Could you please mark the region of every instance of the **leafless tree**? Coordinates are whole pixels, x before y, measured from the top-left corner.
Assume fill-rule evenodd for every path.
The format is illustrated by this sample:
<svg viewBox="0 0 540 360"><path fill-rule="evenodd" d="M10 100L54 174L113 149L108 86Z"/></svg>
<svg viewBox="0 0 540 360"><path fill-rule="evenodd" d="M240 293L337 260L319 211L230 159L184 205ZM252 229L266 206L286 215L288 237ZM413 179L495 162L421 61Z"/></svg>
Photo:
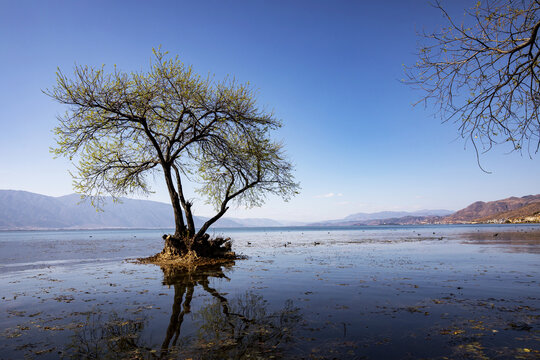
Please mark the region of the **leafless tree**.
<svg viewBox="0 0 540 360"><path fill-rule="evenodd" d="M540 144L540 128L539 117L540 95L538 30L540 26L540 0L495 0L491 1L479 1L471 8L466 10L463 21L458 23L438 1L434 5L443 15L447 25L438 32L420 34L420 40L417 63L406 69L407 77L404 82L423 91L423 95L419 103L434 104L443 121L457 122L462 137L471 141L477 154L488 151L496 144L511 143L512 151L525 152L530 156L538 151Z"/></svg>

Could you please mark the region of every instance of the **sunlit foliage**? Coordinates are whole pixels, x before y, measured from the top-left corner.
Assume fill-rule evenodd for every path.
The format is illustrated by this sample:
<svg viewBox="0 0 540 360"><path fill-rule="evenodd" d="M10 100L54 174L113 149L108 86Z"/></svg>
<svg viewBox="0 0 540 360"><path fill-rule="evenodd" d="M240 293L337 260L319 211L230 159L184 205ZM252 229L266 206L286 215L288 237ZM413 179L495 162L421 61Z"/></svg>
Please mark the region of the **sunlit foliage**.
<svg viewBox="0 0 540 360"><path fill-rule="evenodd" d="M163 174L172 202L176 224L176 236L203 236L207 228L224 214L232 202L248 207L262 205L267 194L276 194L287 200L299 190L292 176L293 165L285 158L282 144L271 139L271 131L281 127L281 122L271 113L257 106L254 92L249 84L241 84L232 79L216 81L211 77L204 78L194 73L192 68L183 64L177 57L171 58L159 50L155 50L150 70L146 72L126 73L114 68L112 72L106 72L104 67L76 66L71 77L58 70L56 86L45 93L69 108L59 119L59 125L54 129L57 145L52 151L59 156L65 156L77 163L73 178L76 191L94 200L108 194L116 198L134 193L150 193L149 178L158 172ZM185 178L200 185L197 191L218 211L196 234L191 210L192 200L185 198L182 182Z"/></svg>

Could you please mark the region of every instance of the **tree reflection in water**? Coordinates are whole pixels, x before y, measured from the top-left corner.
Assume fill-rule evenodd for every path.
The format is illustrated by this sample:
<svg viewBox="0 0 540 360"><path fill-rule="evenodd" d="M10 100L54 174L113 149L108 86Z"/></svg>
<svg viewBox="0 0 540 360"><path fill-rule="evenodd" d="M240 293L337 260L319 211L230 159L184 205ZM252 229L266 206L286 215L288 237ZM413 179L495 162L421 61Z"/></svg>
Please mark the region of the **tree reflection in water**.
<svg viewBox="0 0 540 360"><path fill-rule="evenodd" d="M163 283L174 287L174 301L172 307L172 312L161 347L157 344L150 344L150 340L144 330L148 326L149 316L139 316L132 319L113 313L104 318L102 310L97 307L88 313L86 321L80 329L76 330L62 356L71 358L100 359L148 359L152 358L171 359L229 359L282 357L285 351L293 345L293 330L301 323L300 308L294 307L291 300L286 301L284 306L276 311L271 311L266 300L261 296L249 291L240 296L229 299L210 285L210 278L228 278L223 271L234 266L233 262L228 264L206 266L193 269L162 267L164 278ZM211 300L196 304L196 310L192 313L191 307L194 293L199 288L211 295ZM184 325L191 327L189 336L181 336L181 329L186 314L190 314L190 321Z"/></svg>
<svg viewBox="0 0 540 360"><path fill-rule="evenodd" d="M268 308L266 300L261 296L248 291L243 295L229 300L215 289L210 286L209 278L227 278L223 271L223 267L230 268L233 264L208 266L191 271L171 267L163 268L165 284L174 286L175 293L172 313L161 351L161 357L175 357L173 356L210 359L233 359L280 356L293 341L292 333L294 328L298 325L301 319L299 308L295 308L291 300L286 301L284 307L272 313ZM212 296L213 301L208 302L193 314L195 324L198 329L196 337L183 345L178 345L182 323L186 314L191 313L191 306L194 290L198 286Z"/></svg>

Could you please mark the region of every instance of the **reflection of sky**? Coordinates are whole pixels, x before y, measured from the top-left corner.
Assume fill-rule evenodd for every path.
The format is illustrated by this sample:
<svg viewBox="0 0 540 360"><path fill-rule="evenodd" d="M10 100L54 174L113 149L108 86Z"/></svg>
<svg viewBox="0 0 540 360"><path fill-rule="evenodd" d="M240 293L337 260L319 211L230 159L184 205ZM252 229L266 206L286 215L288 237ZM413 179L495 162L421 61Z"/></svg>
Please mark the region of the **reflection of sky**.
<svg viewBox="0 0 540 360"><path fill-rule="evenodd" d="M457 234L483 227L443 227L388 228L384 230L330 231L231 231L241 252L250 256L247 260L239 260L217 277L210 274L180 276L164 285L163 271L157 266L134 264L117 260L129 254L140 256L159 251L161 240L158 231L51 232L22 232L15 234L19 241L1 242L2 263L21 260L27 243L42 251L46 242L51 250L41 253L52 259L74 259L76 254L84 254L79 263L41 264L39 268L3 269L0 275L4 310L0 314L0 328L17 331L17 325L29 327L15 340L0 337L0 346L8 358L21 357L21 351L14 349L22 343L31 342L61 350L69 337L71 323L86 324L86 312L102 313L105 320L113 312L126 319L145 322L138 341L145 346L159 350L165 338L181 285L193 280L205 283L229 303L231 311L240 311L242 301L252 295L268 314L278 313L290 305L303 318L295 329L288 351L307 356L318 345L320 353L330 355L330 349L338 349L340 358L365 354L375 358L396 358L406 349L419 357L452 356L450 343L462 341L472 334L484 333L479 342L488 341L485 351L498 351L502 346L492 329L504 335L504 346L512 349L533 347L532 332L505 330L510 322L534 322L533 311L539 306L536 280L540 277L537 253L507 252L513 243L501 246L504 229L529 229L533 227L491 227L483 234L492 237L494 228L499 234L494 246L474 243ZM200 315L212 311L221 318L224 304L213 293L194 283L190 312L183 319L179 344L191 344L198 339L199 328L209 317ZM69 329L50 332L43 330L44 326ZM462 337L447 334L458 330L464 332ZM3 251L8 245L12 248L7 255ZM108 247L119 247L109 254ZM1 239L12 233L0 233ZM34 236L34 240L24 240L26 236ZM285 248L285 240L292 242Z"/></svg>

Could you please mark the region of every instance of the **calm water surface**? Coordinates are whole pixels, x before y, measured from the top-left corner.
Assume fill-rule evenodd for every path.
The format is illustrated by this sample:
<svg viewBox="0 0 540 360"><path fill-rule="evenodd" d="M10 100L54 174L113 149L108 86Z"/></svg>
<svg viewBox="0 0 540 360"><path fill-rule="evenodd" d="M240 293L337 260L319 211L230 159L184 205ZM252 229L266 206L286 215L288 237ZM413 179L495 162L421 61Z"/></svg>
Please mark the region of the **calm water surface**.
<svg viewBox="0 0 540 360"><path fill-rule="evenodd" d="M249 257L226 265L194 269L190 272L131 263L124 259L151 255L161 250L163 230L68 231L0 232L0 358L11 359L26 357L44 359L69 358L263 359L274 358L312 359L523 358L537 359L540 355L540 226L426 226L415 227L222 229L215 233L233 237L235 250Z"/></svg>

